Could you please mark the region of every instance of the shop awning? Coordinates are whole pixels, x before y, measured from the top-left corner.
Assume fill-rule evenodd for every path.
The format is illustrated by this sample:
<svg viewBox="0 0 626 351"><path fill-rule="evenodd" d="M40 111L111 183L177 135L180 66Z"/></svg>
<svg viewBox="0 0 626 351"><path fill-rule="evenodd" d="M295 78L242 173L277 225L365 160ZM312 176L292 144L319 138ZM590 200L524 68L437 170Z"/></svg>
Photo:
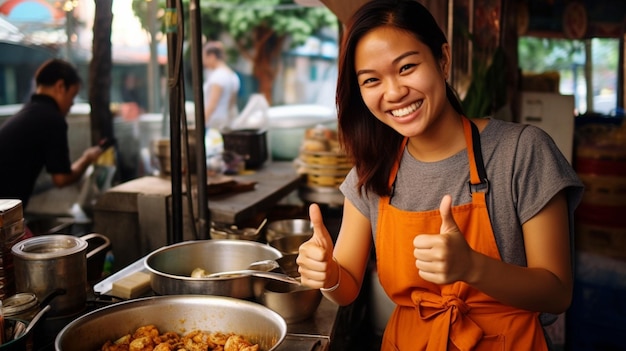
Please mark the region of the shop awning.
<svg viewBox="0 0 626 351"><path fill-rule="evenodd" d="M18 65L27 64L38 65L49 59L55 57L54 52L39 46L30 46L17 43L8 42L0 40L0 51L4 54L0 56L0 64L5 65Z"/></svg>
<svg viewBox="0 0 626 351"><path fill-rule="evenodd" d="M50 22L57 21L65 17L65 13L60 9L56 8L44 0L7 0L0 5L0 13L5 15L10 21L19 22Z"/></svg>

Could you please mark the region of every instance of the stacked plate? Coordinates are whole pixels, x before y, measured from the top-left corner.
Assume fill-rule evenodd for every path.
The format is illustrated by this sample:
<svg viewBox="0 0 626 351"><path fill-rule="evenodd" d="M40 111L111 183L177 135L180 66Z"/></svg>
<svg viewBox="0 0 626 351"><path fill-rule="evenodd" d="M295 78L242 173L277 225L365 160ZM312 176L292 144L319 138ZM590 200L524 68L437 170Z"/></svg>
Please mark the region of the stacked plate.
<svg viewBox="0 0 626 351"><path fill-rule="evenodd" d="M298 173L306 175L306 183L300 190L300 196L309 201L326 203L343 202L341 194L338 188L344 180L349 171L353 166L353 164L346 154L340 149L336 131L329 129L321 125L307 130L300 150L299 157L294 160Z"/></svg>
<svg viewBox="0 0 626 351"><path fill-rule="evenodd" d="M310 186L337 187L341 184L352 167L352 164L346 155L340 150L336 132L323 126L318 126L306 131L304 140L298 157L295 161L299 173L307 175L307 184Z"/></svg>
<svg viewBox="0 0 626 351"><path fill-rule="evenodd" d="M5 199L0 199L0 300L15 294L15 280L13 262L13 257L11 253L12 246L23 239L24 235L24 222L22 204L21 200Z"/></svg>

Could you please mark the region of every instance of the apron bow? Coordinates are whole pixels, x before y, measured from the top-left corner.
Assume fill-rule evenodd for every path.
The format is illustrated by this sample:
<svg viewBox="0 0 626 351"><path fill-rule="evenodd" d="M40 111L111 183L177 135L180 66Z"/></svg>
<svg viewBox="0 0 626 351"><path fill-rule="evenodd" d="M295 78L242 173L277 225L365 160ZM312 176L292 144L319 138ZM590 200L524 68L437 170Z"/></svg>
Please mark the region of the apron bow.
<svg viewBox="0 0 626 351"><path fill-rule="evenodd" d="M456 296L452 295L447 295L443 296L425 291L417 291L412 294L412 299L416 307L419 317L424 320L432 319L433 324L431 329L432 337L427 347L427 351L446 350L449 339L460 351L467 351L472 350L483 337L483 331L468 315L470 308L465 302Z"/></svg>

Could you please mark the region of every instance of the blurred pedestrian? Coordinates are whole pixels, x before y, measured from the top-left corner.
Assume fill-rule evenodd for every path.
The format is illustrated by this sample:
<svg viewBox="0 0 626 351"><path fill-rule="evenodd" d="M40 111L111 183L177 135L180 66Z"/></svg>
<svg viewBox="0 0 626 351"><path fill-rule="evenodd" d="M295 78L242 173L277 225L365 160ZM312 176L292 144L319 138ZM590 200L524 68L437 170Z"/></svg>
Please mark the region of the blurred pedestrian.
<svg viewBox="0 0 626 351"><path fill-rule="evenodd" d="M124 75L122 83L121 92L122 102L120 108L120 114L125 121L136 121L144 111L140 97L140 87L138 78L134 73L130 72Z"/></svg>
<svg viewBox="0 0 626 351"><path fill-rule="evenodd" d="M207 71L207 76L203 85L205 117L205 124L206 128L213 128L220 131L229 126L229 123L238 115L237 98L240 87L240 80L238 76L225 62L225 53L222 42L216 41L209 41L204 45L203 52L203 64Z"/></svg>

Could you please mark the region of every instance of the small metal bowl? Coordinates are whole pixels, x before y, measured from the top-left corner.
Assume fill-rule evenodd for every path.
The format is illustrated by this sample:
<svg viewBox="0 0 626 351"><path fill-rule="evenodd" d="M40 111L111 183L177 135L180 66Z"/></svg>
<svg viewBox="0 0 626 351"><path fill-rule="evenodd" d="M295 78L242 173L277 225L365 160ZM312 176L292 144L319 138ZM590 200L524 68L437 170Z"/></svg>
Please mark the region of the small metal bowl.
<svg viewBox="0 0 626 351"><path fill-rule="evenodd" d="M304 219L288 219L284 220L281 220L269 222L266 229L266 239L268 243L276 239L287 236L298 235L304 235L308 234L312 235L313 231L313 226L310 220Z"/></svg>
<svg viewBox="0 0 626 351"><path fill-rule="evenodd" d="M290 284L276 281L272 281L267 283L263 292L257 299L265 306L276 312L285 319L286 323L292 323L302 321L311 317L317 309L322 299L322 295L319 289L314 289L301 285Z"/></svg>
<svg viewBox="0 0 626 351"><path fill-rule="evenodd" d="M240 240L259 241L261 234L256 228L239 228L235 226L228 227L222 226L213 226L210 230L210 235L211 239L227 239Z"/></svg>
<svg viewBox="0 0 626 351"><path fill-rule="evenodd" d="M300 245L309 240L312 236L312 234L300 234L296 235L292 235L282 237L269 241L269 245L279 250L283 255L287 255L298 254Z"/></svg>

